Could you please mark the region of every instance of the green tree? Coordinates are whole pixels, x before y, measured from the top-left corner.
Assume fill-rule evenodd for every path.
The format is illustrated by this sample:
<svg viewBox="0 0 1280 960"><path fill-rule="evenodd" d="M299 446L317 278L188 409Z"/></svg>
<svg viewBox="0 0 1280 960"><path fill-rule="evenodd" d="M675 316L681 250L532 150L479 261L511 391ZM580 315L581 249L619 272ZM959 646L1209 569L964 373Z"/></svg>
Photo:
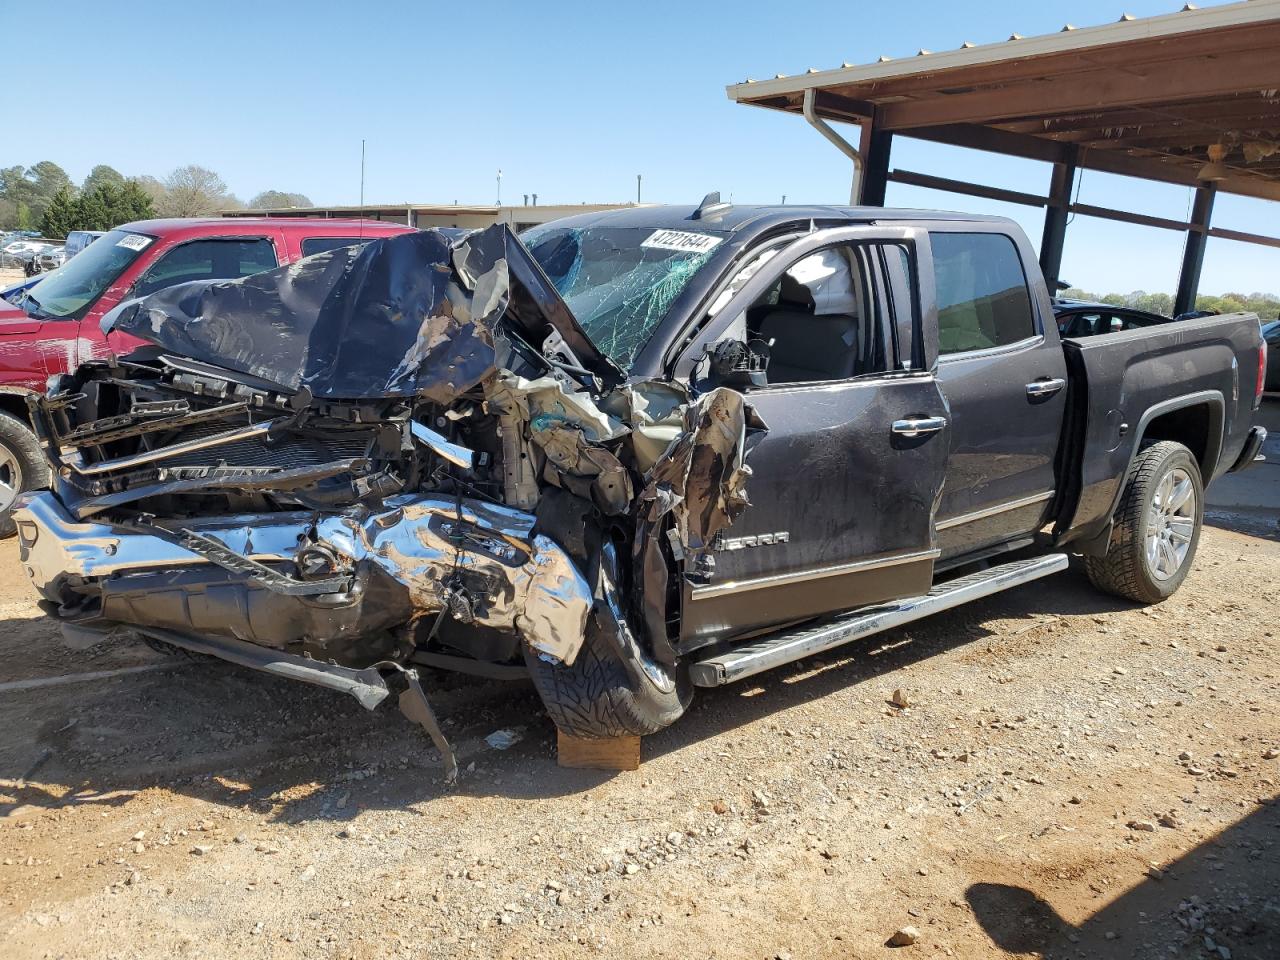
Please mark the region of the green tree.
<svg viewBox="0 0 1280 960"><path fill-rule="evenodd" d="M89 193L99 186L109 184L118 188L123 187L125 183L125 177L109 165L100 164L94 166L81 185L82 193Z"/></svg>
<svg viewBox="0 0 1280 960"><path fill-rule="evenodd" d="M274 190L268 190L259 193L249 201L249 207L253 209L272 209L296 207L313 207L312 201L305 194L285 192Z"/></svg>
<svg viewBox="0 0 1280 960"><path fill-rule="evenodd" d="M119 192L115 187L109 184L102 184L89 193L82 193L77 202L76 229L87 230L106 230L115 225L112 221L112 209L116 205Z"/></svg>
<svg viewBox="0 0 1280 960"><path fill-rule="evenodd" d="M54 162L45 160L37 163L26 170L26 176L33 184L34 196L30 203L33 219L38 220L54 195L64 187L75 191L75 186L63 168Z"/></svg>
<svg viewBox="0 0 1280 960"><path fill-rule="evenodd" d="M136 182L131 180L124 183L120 188L117 206L115 210L116 222L113 226L132 221L150 219L155 217L156 213L151 196Z"/></svg>
<svg viewBox="0 0 1280 960"><path fill-rule="evenodd" d="M70 190L64 187L53 196L46 207L41 220L40 230L43 235L50 238L65 238L73 229L78 229L79 201L72 195Z"/></svg>
<svg viewBox="0 0 1280 960"><path fill-rule="evenodd" d="M36 222L29 205L21 201L17 203L16 212L16 229L21 230L33 230Z"/></svg>
<svg viewBox="0 0 1280 960"><path fill-rule="evenodd" d="M30 204L35 195L34 184L26 177L26 168L20 165L0 169L0 195L14 204L16 217L16 206L23 203Z"/></svg>
<svg viewBox="0 0 1280 960"><path fill-rule="evenodd" d="M165 185L156 178L148 175L142 175L129 178L129 182L133 184L149 198L154 211L159 210L166 193Z"/></svg>

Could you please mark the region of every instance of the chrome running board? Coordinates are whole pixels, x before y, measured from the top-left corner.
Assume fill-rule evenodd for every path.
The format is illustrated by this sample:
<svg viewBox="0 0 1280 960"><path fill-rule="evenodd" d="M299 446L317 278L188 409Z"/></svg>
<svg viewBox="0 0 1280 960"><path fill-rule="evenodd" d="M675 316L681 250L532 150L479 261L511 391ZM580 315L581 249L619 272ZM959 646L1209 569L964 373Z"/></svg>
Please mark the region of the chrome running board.
<svg viewBox="0 0 1280 960"><path fill-rule="evenodd" d="M690 668L691 681L697 686L710 687L724 685L803 658L814 655L859 638L881 632L1061 571L1068 567L1068 556L1062 552L995 566L936 586L925 595L855 612L836 620L762 637L693 663Z"/></svg>

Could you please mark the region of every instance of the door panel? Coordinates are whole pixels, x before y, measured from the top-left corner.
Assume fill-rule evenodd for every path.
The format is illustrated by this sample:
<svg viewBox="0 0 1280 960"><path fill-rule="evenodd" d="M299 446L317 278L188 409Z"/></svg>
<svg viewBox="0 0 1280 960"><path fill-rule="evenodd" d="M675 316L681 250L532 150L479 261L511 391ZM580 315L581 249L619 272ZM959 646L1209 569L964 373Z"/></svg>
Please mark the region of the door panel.
<svg viewBox="0 0 1280 960"><path fill-rule="evenodd" d="M931 521L948 451L948 426L911 436L893 430L895 421L950 417L935 378L920 374L752 391L748 396L770 429L751 454L747 492L753 504L721 538L712 579L706 586L684 588L683 640L700 642L769 625L928 592L936 549Z"/></svg>
<svg viewBox="0 0 1280 960"><path fill-rule="evenodd" d="M1055 486L1054 466L1065 409L1067 374L1055 322L1039 275L1023 266L1035 262L1029 246L1004 233L967 224L930 231L938 314L939 344L938 378L953 414L947 478L935 522L944 559L1026 537L1038 529L1048 513Z"/></svg>
<svg viewBox="0 0 1280 960"><path fill-rule="evenodd" d="M946 470L947 478L937 516L939 542L945 558L1027 535L1041 527L1056 485L1054 464L1065 407L1066 362L1058 345L1038 339L1025 346L993 354L946 358L939 364L938 377L952 411L951 450Z"/></svg>

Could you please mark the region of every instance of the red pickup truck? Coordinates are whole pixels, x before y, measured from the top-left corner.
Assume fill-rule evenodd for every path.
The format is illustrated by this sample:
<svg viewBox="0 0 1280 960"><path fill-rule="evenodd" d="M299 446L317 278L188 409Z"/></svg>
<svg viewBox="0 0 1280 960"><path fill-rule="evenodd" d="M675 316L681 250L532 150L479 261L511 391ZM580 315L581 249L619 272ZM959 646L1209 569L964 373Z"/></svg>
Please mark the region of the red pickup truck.
<svg viewBox="0 0 1280 960"><path fill-rule="evenodd" d="M137 221L117 228L103 235L60 268L38 280L6 291L0 301L0 537L14 534L10 511L18 492L46 485L48 477L43 457L29 426L26 395L43 392L48 376L68 371L87 359L128 352L144 342L122 333L102 334L99 323L104 315L122 301L191 280L236 278L264 271L331 248L411 231L407 226L373 221L318 219L211 218Z"/></svg>

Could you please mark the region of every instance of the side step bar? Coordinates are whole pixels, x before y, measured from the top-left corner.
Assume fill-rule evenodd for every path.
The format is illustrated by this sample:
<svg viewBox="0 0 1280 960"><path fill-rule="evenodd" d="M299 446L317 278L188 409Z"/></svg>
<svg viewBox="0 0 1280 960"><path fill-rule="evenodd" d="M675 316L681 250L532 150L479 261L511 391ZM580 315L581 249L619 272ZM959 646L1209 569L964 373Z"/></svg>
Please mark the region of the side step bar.
<svg viewBox="0 0 1280 960"><path fill-rule="evenodd" d="M762 637L694 663L690 667L691 680L698 687L716 687L746 678L783 664L805 658L869 635L875 634L1064 570L1069 564L1067 553L1056 553L996 566L934 587L928 594L857 612L837 620Z"/></svg>

